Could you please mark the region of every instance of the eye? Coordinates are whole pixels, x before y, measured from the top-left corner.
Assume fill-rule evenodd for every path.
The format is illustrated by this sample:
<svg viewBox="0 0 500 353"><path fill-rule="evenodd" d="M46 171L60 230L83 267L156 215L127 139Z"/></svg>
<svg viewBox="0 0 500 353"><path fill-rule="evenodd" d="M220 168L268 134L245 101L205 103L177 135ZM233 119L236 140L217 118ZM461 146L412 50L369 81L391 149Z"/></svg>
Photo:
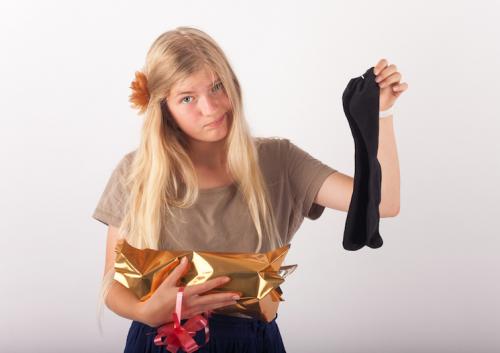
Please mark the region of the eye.
<svg viewBox="0 0 500 353"><path fill-rule="evenodd" d="M222 82L219 81L219 82L214 85L213 91L219 91L223 86ZM192 98L192 96L187 96L181 99L181 103L191 103L184 100L186 99L189 98Z"/></svg>
<svg viewBox="0 0 500 353"><path fill-rule="evenodd" d="M190 102L186 102L185 99L190 98L192 98L192 96L187 96L183 98L182 98L181 102L184 103L184 102L188 103Z"/></svg>
<svg viewBox="0 0 500 353"><path fill-rule="evenodd" d="M222 87L223 86L222 82L218 82L215 86L216 87Z"/></svg>

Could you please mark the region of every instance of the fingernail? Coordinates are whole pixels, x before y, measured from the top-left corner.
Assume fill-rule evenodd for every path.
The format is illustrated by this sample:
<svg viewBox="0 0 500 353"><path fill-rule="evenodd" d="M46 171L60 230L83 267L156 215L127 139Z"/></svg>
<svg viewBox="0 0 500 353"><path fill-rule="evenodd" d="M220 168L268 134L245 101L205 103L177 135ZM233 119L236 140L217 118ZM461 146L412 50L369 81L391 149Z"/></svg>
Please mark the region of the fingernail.
<svg viewBox="0 0 500 353"><path fill-rule="evenodd" d="M187 260L186 256L184 256L181 260L181 264L185 264Z"/></svg>
<svg viewBox="0 0 500 353"><path fill-rule="evenodd" d="M232 298L233 300L237 300L241 298L239 297L241 296L236 295L232 296Z"/></svg>

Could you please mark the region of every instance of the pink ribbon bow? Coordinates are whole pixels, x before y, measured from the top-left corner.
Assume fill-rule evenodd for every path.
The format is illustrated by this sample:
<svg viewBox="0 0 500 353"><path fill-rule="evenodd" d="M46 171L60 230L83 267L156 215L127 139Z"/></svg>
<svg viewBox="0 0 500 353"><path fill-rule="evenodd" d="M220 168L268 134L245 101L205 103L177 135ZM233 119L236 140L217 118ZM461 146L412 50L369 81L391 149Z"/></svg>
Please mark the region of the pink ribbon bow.
<svg viewBox="0 0 500 353"><path fill-rule="evenodd" d="M167 345L166 349L172 353L176 353L179 348L181 348L188 353L195 352L209 341L209 336L208 319L210 316L210 312L205 312L204 315L197 315L191 318L182 325L180 324L182 303L183 297L184 287L180 287L177 294L175 311L172 315L174 321L158 327L157 334L154 339L154 342L156 346ZM192 337L201 329L205 329L205 342L200 347Z"/></svg>

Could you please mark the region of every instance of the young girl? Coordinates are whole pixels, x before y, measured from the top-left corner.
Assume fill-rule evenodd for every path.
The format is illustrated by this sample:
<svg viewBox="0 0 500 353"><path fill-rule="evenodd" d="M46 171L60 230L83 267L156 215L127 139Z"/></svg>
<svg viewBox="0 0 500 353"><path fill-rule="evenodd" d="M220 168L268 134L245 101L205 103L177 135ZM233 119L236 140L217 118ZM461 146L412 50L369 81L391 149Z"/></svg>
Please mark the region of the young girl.
<svg viewBox="0 0 500 353"><path fill-rule="evenodd" d="M132 322L126 341L125 352L166 352L165 346L156 346L153 341L155 328L170 321L175 307L176 284L188 267L185 262L176 267L149 300L140 302L129 290L113 279L114 250L117 238L125 238L133 246L140 248L205 251L246 252L266 252L289 243L304 219L319 219L325 207L315 202L318 192L328 177L335 172L338 194L335 201L337 209L347 211L353 179L320 162L285 138L252 137L244 115L240 84L223 52L213 39L200 30L188 27L178 27L159 36L149 49L145 66L132 83L131 102L145 115L139 148L124 155L114 170L92 216L108 226L105 268L101 297L109 309ZM239 314L228 315L212 314L209 320L209 342L199 352L286 352L275 318L269 323ZM201 294L226 283L222 277L212 279L202 284L186 287L182 309L182 323L194 315L235 303L234 295L239 293ZM200 330L195 337L198 344L205 341Z"/></svg>

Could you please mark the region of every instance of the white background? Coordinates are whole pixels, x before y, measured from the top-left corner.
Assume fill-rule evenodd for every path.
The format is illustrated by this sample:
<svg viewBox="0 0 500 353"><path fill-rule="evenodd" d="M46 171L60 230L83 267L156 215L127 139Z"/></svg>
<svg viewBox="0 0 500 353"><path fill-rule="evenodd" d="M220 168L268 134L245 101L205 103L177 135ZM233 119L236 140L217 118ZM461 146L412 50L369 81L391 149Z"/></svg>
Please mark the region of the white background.
<svg viewBox="0 0 500 353"><path fill-rule="evenodd" d="M305 2L165 1L47 1L3 1L0 6L0 75L1 237L0 352L122 352L130 322L106 309L103 320L104 336L99 335L95 310L104 262L106 227L90 217L114 166L125 153L137 147L142 119L128 105L129 86L135 71L143 66L147 49L161 32L183 25L199 27L213 37L225 51L243 87L245 109L253 135L286 137L325 163L351 176L354 172L354 143L340 100L346 84L383 58L396 65L410 88L396 101L394 121L401 171L401 213L395 218L380 219L380 232L385 244L379 249L363 248L352 253L341 248L346 213L327 209L318 221L305 221L293 241L286 263L300 265L282 287L285 301L280 305L278 323L288 352L390 353L395 352L500 352L500 288L499 233L500 161L496 139L500 131L500 45L499 4L495 1L309 1Z"/></svg>

